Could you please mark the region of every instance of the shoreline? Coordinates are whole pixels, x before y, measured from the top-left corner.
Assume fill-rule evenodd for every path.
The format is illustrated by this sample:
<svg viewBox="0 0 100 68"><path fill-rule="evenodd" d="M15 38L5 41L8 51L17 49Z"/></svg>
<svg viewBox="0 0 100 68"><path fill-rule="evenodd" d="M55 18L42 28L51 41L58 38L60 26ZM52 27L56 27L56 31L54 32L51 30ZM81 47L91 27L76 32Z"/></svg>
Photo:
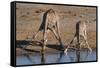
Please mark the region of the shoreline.
<svg viewBox="0 0 100 68"><path fill-rule="evenodd" d="M42 48L40 47L34 47L33 49L31 48L25 48L27 49L20 48L16 48L16 56L19 56L25 54L41 54L42 52L41 53ZM64 52L58 49L55 49L46 47L45 54L51 53L55 54L53 53L57 53ZM88 51L88 52L90 51L86 48L82 48L81 51ZM70 49L69 48L68 52L74 52L76 50ZM96 48L92 48L92 51L96 51Z"/></svg>

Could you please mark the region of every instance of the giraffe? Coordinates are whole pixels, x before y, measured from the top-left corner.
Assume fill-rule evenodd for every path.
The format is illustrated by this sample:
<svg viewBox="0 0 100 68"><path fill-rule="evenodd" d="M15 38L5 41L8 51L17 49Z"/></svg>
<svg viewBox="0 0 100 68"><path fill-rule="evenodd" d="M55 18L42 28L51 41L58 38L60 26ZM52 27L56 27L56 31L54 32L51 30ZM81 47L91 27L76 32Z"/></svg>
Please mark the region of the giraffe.
<svg viewBox="0 0 100 68"><path fill-rule="evenodd" d="M62 49L63 49L63 44L60 36L59 23L59 17L56 12L52 9L50 9L46 11L43 15L42 23L41 24L38 30L33 37L33 39L37 37L38 33L41 31L43 31L43 41L42 39L43 45L43 49L44 51L47 43L47 35L49 32L50 30L54 35L56 39L57 39L60 44Z"/></svg>
<svg viewBox="0 0 100 68"><path fill-rule="evenodd" d="M70 48L70 44L74 43L72 42L76 40L78 41L76 42L80 44L79 45L80 49L82 45L85 44L86 44L88 49L89 49L89 50L91 54L92 50L88 43L87 36L87 31L86 22L90 22L88 21L87 21L80 19L82 20L79 20L76 24L76 32L73 39L72 40L68 45L68 46L64 51L64 53L68 54L67 53L68 49ZM83 38L83 40L81 42L80 39ZM76 44L76 46L77 46L77 45Z"/></svg>

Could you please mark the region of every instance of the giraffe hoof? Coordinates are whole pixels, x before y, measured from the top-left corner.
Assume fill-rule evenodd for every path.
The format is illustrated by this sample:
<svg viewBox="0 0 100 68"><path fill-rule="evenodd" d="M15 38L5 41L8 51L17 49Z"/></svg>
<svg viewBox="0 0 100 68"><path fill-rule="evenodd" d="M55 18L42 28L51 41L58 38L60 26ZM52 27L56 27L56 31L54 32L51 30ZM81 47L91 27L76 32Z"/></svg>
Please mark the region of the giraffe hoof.
<svg viewBox="0 0 100 68"><path fill-rule="evenodd" d="M64 52L67 56L68 49L68 48L64 50Z"/></svg>
<svg viewBox="0 0 100 68"><path fill-rule="evenodd" d="M89 47L88 46L89 54L93 53L92 52L92 49Z"/></svg>
<svg viewBox="0 0 100 68"><path fill-rule="evenodd" d="M92 53L92 49L90 48L89 47L90 55Z"/></svg>

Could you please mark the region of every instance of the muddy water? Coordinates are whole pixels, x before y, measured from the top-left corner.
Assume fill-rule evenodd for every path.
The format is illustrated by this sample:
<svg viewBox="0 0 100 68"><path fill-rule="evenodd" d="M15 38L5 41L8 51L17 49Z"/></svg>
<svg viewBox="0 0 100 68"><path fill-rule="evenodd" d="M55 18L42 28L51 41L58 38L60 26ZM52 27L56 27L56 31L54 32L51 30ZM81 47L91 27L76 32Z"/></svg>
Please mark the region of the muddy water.
<svg viewBox="0 0 100 68"><path fill-rule="evenodd" d="M65 63L70 62L77 62L77 59L76 52L68 52L67 55L61 52L57 53L47 53L43 55L42 55L38 53L37 55L37 53L33 54L24 54L20 56L17 56L16 59L16 65L29 65L42 64L56 63L63 63L67 62ZM96 61L96 53L94 50L91 54L84 51L81 51L80 56L80 61Z"/></svg>

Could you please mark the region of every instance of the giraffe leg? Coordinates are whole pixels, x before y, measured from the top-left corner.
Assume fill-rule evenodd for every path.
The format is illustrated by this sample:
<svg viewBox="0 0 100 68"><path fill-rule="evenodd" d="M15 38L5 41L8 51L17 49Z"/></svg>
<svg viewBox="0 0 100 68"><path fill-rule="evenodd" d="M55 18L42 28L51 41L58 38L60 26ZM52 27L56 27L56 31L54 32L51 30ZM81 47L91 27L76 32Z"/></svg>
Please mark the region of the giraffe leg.
<svg viewBox="0 0 100 68"><path fill-rule="evenodd" d="M57 21L55 26L57 30L56 32L58 36L58 40L60 43L62 49L64 49L64 45L63 45L60 35L61 37L60 32L60 31L59 27L60 29L59 24L59 18L57 16ZM54 28L53 27L53 29L54 29Z"/></svg>
<svg viewBox="0 0 100 68"><path fill-rule="evenodd" d="M87 41L87 34L85 29L84 34L85 35L84 38L88 48L90 51L91 54L92 50Z"/></svg>
<svg viewBox="0 0 100 68"><path fill-rule="evenodd" d="M88 49L89 49L89 50L91 54L92 50L87 41L87 38L85 36L84 39Z"/></svg>
<svg viewBox="0 0 100 68"><path fill-rule="evenodd" d="M70 44L72 44L74 40L75 41L77 39L75 35L74 37L70 43L68 44L67 48L65 48L64 52L67 56L68 49L70 48Z"/></svg>
<svg viewBox="0 0 100 68"><path fill-rule="evenodd" d="M80 48L82 48L82 46L84 42L82 42L84 41L80 42Z"/></svg>
<svg viewBox="0 0 100 68"><path fill-rule="evenodd" d="M33 39L35 39L37 36L39 32L38 30L32 38Z"/></svg>
<svg viewBox="0 0 100 68"><path fill-rule="evenodd" d="M69 45L64 51L65 55L66 53L66 56L69 48Z"/></svg>
<svg viewBox="0 0 100 68"><path fill-rule="evenodd" d="M86 43L91 54L92 50L87 41L86 42Z"/></svg>
<svg viewBox="0 0 100 68"><path fill-rule="evenodd" d="M58 35L56 31L55 30L55 29L48 28L53 32L53 33L55 37L59 42L61 46L61 48L64 48L63 44L60 37Z"/></svg>
<svg viewBox="0 0 100 68"><path fill-rule="evenodd" d="M42 39L43 45L43 50L45 50L46 49L47 39L46 40L47 36L47 28L43 33L43 41Z"/></svg>
<svg viewBox="0 0 100 68"><path fill-rule="evenodd" d="M75 35L74 37L70 43L70 44L74 43L72 42L75 41L77 38Z"/></svg>

